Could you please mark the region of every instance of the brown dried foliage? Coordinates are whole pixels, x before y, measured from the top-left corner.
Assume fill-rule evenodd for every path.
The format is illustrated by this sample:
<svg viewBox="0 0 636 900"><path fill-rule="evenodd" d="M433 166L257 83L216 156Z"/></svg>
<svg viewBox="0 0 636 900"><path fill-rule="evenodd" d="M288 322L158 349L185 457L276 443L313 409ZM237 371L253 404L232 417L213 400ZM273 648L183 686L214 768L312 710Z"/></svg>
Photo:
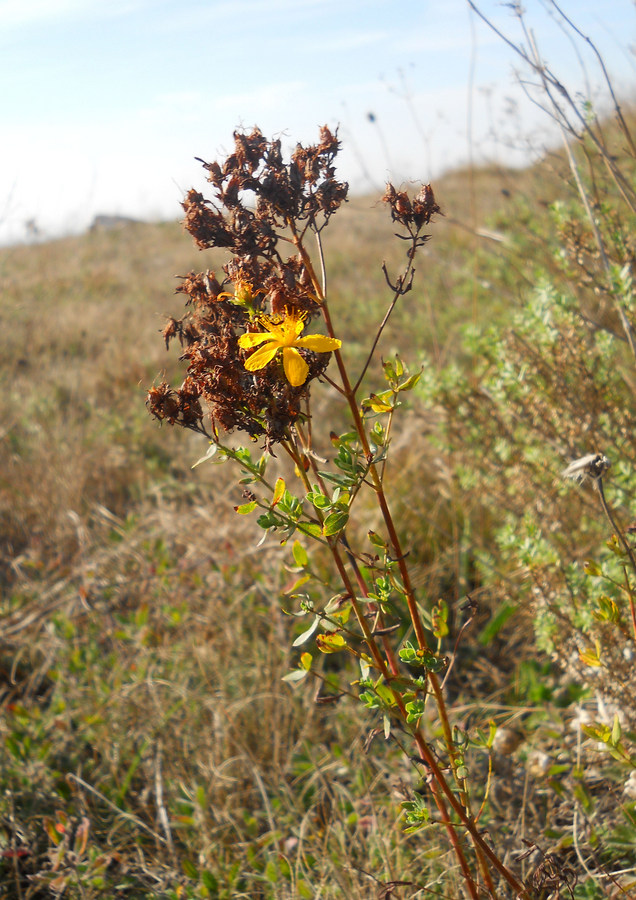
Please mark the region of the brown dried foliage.
<svg viewBox="0 0 636 900"><path fill-rule="evenodd" d="M186 379L178 390L163 382L150 390L146 403L154 417L207 434L202 403L209 409L213 436L219 428L244 430L254 439L264 435L266 448L283 439L287 428L297 420L311 381L324 373L330 356L300 349L310 368L306 383L299 387L290 386L276 363L252 374L244 368L246 353L238 347L238 338L262 315L304 314L307 323L320 309L312 290L312 279L300 255L284 258L280 251L281 243L290 241L284 229L320 231L347 197L347 185L336 180L333 162L340 146L335 135L325 126L315 147L297 146L288 164L283 159L280 140L268 141L257 128L249 134L235 132L235 149L224 162L203 163L215 192L213 202L191 189L182 204L185 211L184 224L200 249L216 247L231 250L232 257L224 266L224 279L220 283L212 272L185 275L177 291L186 294L187 313L180 319L171 318L162 332L167 346L176 337L184 349L182 357L188 364Z"/></svg>

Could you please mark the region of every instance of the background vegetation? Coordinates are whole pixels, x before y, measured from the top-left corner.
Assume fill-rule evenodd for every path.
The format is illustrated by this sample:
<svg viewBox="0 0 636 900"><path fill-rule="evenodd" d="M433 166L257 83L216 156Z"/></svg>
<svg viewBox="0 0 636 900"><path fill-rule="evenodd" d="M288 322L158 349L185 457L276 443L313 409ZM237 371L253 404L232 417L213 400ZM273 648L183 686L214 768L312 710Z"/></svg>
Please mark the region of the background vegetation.
<svg viewBox="0 0 636 900"><path fill-rule="evenodd" d="M1 617L0 894L7 897L332 898L462 896L447 846L433 825L408 836L400 804L419 797L410 765L396 746L369 732L367 716L350 697L334 705L315 703L315 685L292 689L281 680L299 656L290 644L304 626L286 613L291 575L274 539L259 547L256 526L233 512L241 496L222 467L190 467L206 451L199 438L152 422L144 406L145 392L162 371L176 384L182 368L158 335L168 314L180 315L181 298L169 296L173 276L220 266L221 258L196 252L177 224L141 225L1 251L0 408L0 561ZM444 599L450 611L446 652L456 658L446 686L458 724L474 740L467 766L485 794L482 824L505 862L533 881L536 896L635 897L636 821L633 569L591 482L577 486L559 476L573 458L603 452L613 464L603 482L608 504L626 541L634 512L634 357L628 340L633 321L634 154L628 124L609 119L597 128L615 169L587 136L574 145L578 169L560 152L521 172L490 169L452 173L433 187L444 212L417 266L417 278L382 339L382 355L396 352L424 376L396 423L386 481L424 606ZM332 310L352 368L366 358L369 322L382 319L387 291L380 262L396 267L403 250L380 203L356 198L335 217L325 235ZM457 638L468 598L477 603L471 626ZM578 172L595 215L591 221L572 171ZM321 410L334 416L334 395L325 387ZM382 384L373 368L366 377L372 390Z"/></svg>

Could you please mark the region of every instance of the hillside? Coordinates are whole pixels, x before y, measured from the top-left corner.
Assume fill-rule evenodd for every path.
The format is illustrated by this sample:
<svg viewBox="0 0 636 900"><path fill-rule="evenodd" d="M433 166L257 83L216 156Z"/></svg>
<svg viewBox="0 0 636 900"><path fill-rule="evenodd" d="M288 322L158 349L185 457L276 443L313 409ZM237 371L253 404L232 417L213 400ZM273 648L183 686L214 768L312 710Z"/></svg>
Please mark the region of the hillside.
<svg viewBox="0 0 636 900"><path fill-rule="evenodd" d="M167 353L161 334L167 316L182 315L176 277L213 268L220 275L223 254L197 251L179 224L140 225L0 251L1 308L0 355L0 570L1 600L0 690L6 714L0 728L6 751L0 769L0 893L8 897L347 897L392 896L428 896L424 883L459 897L459 874L435 825L404 835L399 803L418 797L418 770L353 698L357 667L336 654L321 657L322 676L348 686L337 704L316 704L317 686L307 681L294 691L282 680L299 658L291 643L307 623L294 617L288 593L293 561L274 532L267 535L233 509L243 499L229 466L193 465L208 448L204 438L153 420L145 407L146 390L163 378L178 386L185 373L176 345ZM631 562L607 522L592 487L557 484L560 468L579 454L607 453L612 461L606 495L624 529L633 515L633 363L613 301L617 295L633 322L631 210L597 161L590 189L607 204L598 216L616 283L606 294L593 237L561 155L521 172L491 170L454 172L432 187L443 212L426 230L432 236L417 259L413 290L401 298L364 382L371 392L384 389L380 360L396 353L422 379L394 420L386 482L422 606L430 610L443 598L450 624L437 649L455 660L445 687L484 812L482 822L511 865L527 839L559 854L563 885L580 879L574 897L628 896L629 877L611 876L613 894L598 892L608 870L634 871L635 793L622 793L633 764L633 675L628 671L634 636ZM397 273L405 255L386 210L376 198L354 198L335 215L324 235L330 301L347 364L358 372L391 296L381 266ZM316 387L314 426L349 427L332 388ZM370 499L361 496L351 541L382 525ZM609 709L609 737L586 738L575 722L602 722L601 703ZM326 559L316 556L326 598L337 591ZM596 683L577 656L577 649L598 655ZM333 457L328 431L316 437L317 449ZM402 638L413 637L403 613L395 613ZM273 470L290 478L291 468L276 458ZM523 874L540 870L536 852ZM615 703L626 717L613 729Z"/></svg>

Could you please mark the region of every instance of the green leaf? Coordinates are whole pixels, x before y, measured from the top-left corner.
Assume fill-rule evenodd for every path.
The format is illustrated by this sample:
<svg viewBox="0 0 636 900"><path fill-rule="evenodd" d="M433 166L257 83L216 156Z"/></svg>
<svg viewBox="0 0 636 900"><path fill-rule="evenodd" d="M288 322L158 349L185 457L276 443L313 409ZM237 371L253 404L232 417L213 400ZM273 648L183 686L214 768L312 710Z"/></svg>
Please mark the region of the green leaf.
<svg viewBox="0 0 636 900"><path fill-rule="evenodd" d="M198 881L199 877L199 873L197 868L192 861L185 857L181 861L182 870L187 877L194 880Z"/></svg>
<svg viewBox="0 0 636 900"><path fill-rule="evenodd" d="M394 365L392 360L387 360L382 362L385 378L389 381L396 380L396 374Z"/></svg>
<svg viewBox="0 0 636 900"><path fill-rule="evenodd" d="M592 797L585 785L581 783L574 784L573 791L574 795L584 810L588 813L592 812L594 808L594 802Z"/></svg>
<svg viewBox="0 0 636 900"><path fill-rule="evenodd" d="M479 643L483 646L488 646L515 611L517 606L504 603L489 622L485 626L480 633L478 637Z"/></svg>
<svg viewBox="0 0 636 900"><path fill-rule="evenodd" d="M317 509L323 510L328 508L331 506L331 502L327 496L321 492L317 491L312 491L307 494L307 500Z"/></svg>
<svg viewBox="0 0 636 900"><path fill-rule="evenodd" d="M598 577L602 575L602 570L600 565L593 560L586 560L584 564L584 570L585 574Z"/></svg>
<svg viewBox="0 0 636 900"><path fill-rule="evenodd" d="M411 376L404 382L398 386L398 391L406 391L410 390L417 384L421 377L421 371Z"/></svg>
<svg viewBox="0 0 636 900"><path fill-rule="evenodd" d="M212 892L218 892L218 882L216 878L212 873L205 869L201 874L201 881L208 890Z"/></svg>
<svg viewBox="0 0 636 900"><path fill-rule="evenodd" d="M424 714L425 708L424 700L419 698L406 704L405 706L407 713L407 723L417 723L423 714Z"/></svg>
<svg viewBox="0 0 636 900"><path fill-rule="evenodd" d="M287 595L293 595L300 587L306 583L311 580L311 575L306 573L295 580L291 586L284 588L286 589L282 592Z"/></svg>
<svg viewBox="0 0 636 900"><path fill-rule="evenodd" d="M323 524L323 534L325 537L339 533L344 529L348 521L349 516L347 511L337 510L328 515Z"/></svg>
<svg viewBox="0 0 636 900"><path fill-rule="evenodd" d="M385 550L388 546L385 540L379 535L375 531L370 530L367 534L369 540L373 545L379 549Z"/></svg>
<svg viewBox="0 0 636 900"><path fill-rule="evenodd" d="M581 730L589 737L595 740L607 743L609 732L606 726L601 726L597 724L593 724L591 725L581 725Z"/></svg>
<svg viewBox="0 0 636 900"><path fill-rule="evenodd" d="M298 540L295 540L292 549L293 556L297 566L300 567L307 567L309 560L308 554Z"/></svg>
<svg viewBox="0 0 636 900"><path fill-rule="evenodd" d="M352 475L342 475L326 472L320 472L321 476L324 480L342 487L347 488L351 487L352 485L356 483L356 478Z"/></svg>
<svg viewBox="0 0 636 900"><path fill-rule="evenodd" d="M606 545L611 552L616 556L621 558L625 556L625 552L622 546L619 542L617 537L614 533L611 538L607 542L606 540Z"/></svg>
<svg viewBox="0 0 636 900"><path fill-rule="evenodd" d="M267 530L272 527L278 526L282 524L281 518L271 511L260 515L257 520L257 523L262 529Z"/></svg>
<svg viewBox="0 0 636 900"><path fill-rule="evenodd" d="M276 883L279 878L279 874L278 869L273 860L268 860L265 870L265 876L270 883Z"/></svg>
<svg viewBox="0 0 636 900"><path fill-rule="evenodd" d="M234 508L236 512L241 515L246 515L250 513L255 509L257 505L257 501L250 501L250 502L243 504Z"/></svg>

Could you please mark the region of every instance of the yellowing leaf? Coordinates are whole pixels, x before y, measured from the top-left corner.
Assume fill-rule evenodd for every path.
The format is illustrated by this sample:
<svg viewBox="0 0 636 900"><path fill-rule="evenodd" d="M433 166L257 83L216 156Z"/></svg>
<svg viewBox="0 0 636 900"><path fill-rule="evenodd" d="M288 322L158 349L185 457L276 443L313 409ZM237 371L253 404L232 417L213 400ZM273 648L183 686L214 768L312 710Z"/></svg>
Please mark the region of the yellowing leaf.
<svg viewBox="0 0 636 900"><path fill-rule="evenodd" d="M286 489L286 484L283 478L279 477L276 481L273 495L271 505L272 508L276 506L280 501L284 494Z"/></svg>
<svg viewBox="0 0 636 900"><path fill-rule="evenodd" d="M397 391L405 391L410 390L417 384L421 377L421 371L411 376L401 384L400 384Z"/></svg>
<svg viewBox="0 0 636 900"><path fill-rule="evenodd" d="M380 413L389 412L393 409L393 405L387 401L393 392L385 392L384 394L380 395L372 393L369 398L365 401L364 405L370 407L375 412Z"/></svg>
<svg viewBox="0 0 636 900"><path fill-rule="evenodd" d="M86 849L87 845L90 827L90 822L87 817L83 817L76 831L74 843L74 852L79 856L83 855Z"/></svg>
<svg viewBox="0 0 636 900"><path fill-rule="evenodd" d="M600 655L597 648L588 648L585 650L579 650L579 657L583 663L591 667L600 667L601 665Z"/></svg>
<svg viewBox="0 0 636 900"><path fill-rule="evenodd" d="M294 580L290 585L284 587L283 593L287 595L291 594L304 584L312 578L309 574L305 574Z"/></svg>
<svg viewBox="0 0 636 900"><path fill-rule="evenodd" d="M61 837L61 833L58 826L58 823L54 823L49 817L44 817L43 822L46 831L49 838L56 846L60 843Z"/></svg>
<svg viewBox="0 0 636 900"><path fill-rule="evenodd" d="M320 651L326 654L334 653L344 649L347 647L345 639L339 634L321 634L316 637L316 645Z"/></svg>

